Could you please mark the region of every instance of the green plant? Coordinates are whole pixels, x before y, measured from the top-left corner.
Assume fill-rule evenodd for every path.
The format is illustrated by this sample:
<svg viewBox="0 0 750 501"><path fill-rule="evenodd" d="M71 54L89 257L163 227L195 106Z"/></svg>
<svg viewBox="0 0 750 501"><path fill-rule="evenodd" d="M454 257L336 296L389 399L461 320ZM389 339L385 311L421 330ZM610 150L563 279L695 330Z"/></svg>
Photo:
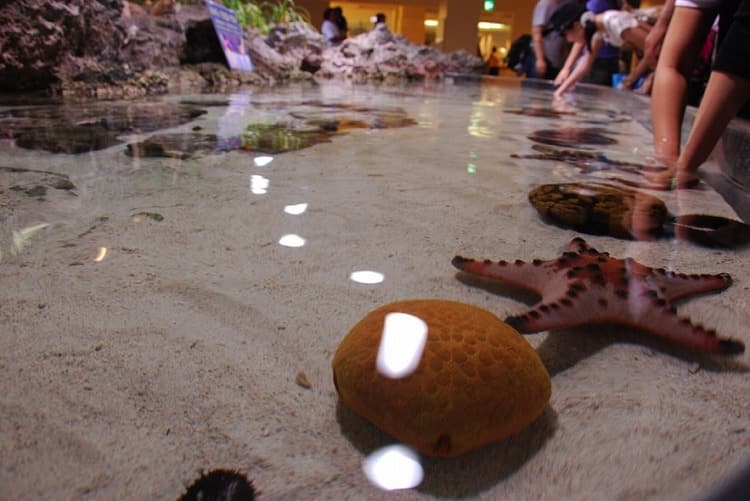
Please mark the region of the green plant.
<svg viewBox="0 0 750 501"><path fill-rule="evenodd" d="M269 21L275 24L285 24L300 21L310 23L310 16L306 9L295 4L294 0L279 0L275 1L267 1L262 4L265 11L267 12Z"/></svg>
<svg viewBox="0 0 750 501"><path fill-rule="evenodd" d="M293 0L288 0L266 1L259 3L251 2L247 0L224 0L222 5L235 11L240 25L245 26L249 26L258 29L262 34L267 34L272 27L281 24L286 24L301 21L310 24L310 17L308 12L303 8L295 4Z"/></svg>

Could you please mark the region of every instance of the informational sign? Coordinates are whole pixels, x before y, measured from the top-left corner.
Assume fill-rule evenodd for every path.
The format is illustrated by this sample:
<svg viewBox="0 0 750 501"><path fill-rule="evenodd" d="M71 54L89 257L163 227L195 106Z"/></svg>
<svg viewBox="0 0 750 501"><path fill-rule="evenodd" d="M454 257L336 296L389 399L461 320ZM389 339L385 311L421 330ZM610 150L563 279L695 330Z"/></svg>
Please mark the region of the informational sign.
<svg viewBox="0 0 750 501"><path fill-rule="evenodd" d="M210 14L214 28L219 39L227 61L231 69L246 71L253 71L253 66L244 41L242 29L233 10L213 2L210 0L205 0L205 2Z"/></svg>

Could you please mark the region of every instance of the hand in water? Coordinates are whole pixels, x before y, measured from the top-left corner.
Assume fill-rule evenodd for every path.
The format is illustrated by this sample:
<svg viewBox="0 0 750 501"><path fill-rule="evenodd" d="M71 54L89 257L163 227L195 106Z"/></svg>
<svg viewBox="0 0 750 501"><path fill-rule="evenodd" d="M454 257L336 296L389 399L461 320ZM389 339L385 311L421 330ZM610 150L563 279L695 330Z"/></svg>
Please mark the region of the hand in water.
<svg viewBox="0 0 750 501"><path fill-rule="evenodd" d="M557 86L561 85L567 78L569 76L570 72L570 71L566 69L562 69L558 74L554 80L554 85Z"/></svg>
<svg viewBox="0 0 750 501"><path fill-rule="evenodd" d="M652 189L669 191L670 190L695 188L700 182L697 172L690 172L678 169L675 165L666 167L663 171L655 172L644 172L643 176L647 183L647 187Z"/></svg>

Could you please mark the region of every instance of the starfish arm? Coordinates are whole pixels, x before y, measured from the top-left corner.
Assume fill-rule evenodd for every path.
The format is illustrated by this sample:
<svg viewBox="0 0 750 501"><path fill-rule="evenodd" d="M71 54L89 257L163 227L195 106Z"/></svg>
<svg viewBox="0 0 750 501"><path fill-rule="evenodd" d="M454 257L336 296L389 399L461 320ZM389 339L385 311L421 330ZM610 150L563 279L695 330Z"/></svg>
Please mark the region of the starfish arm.
<svg viewBox="0 0 750 501"><path fill-rule="evenodd" d="M542 303L520 314L507 318L506 322L522 333L529 333L574 327L592 324L613 323L635 327L695 350L728 355L738 354L744 352L744 343L735 340L719 338L714 331L692 324L690 320L678 316L674 308L662 298L642 292L635 292L628 294L609 288L598 287L581 292L573 291L554 302Z"/></svg>
<svg viewBox="0 0 750 501"><path fill-rule="evenodd" d="M495 262L487 260L481 261L457 256L452 259L452 264L461 271L474 275L496 280L528 290L541 296L549 290L551 283L557 282L555 278L555 270L545 261L535 260L531 262L517 261L513 262L499 261Z"/></svg>
<svg viewBox="0 0 750 501"><path fill-rule="evenodd" d="M588 324L608 323L624 323L617 319L626 316L623 306L616 304L623 300L618 297L613 300L610 292L600 286L592 290L583 290L571 288L564 294L551 301L541 302L526 311L505 319L505 321L522 333L531 333L549 330L556 330L580 326Z"/></svg>
<svg viewBox="0 0 750 501"><path fill-rule="evenodd" d="M693 324L688 318L679 317L673 309L652 310L642 320L633 325L661 337L694 350L725 355L735 355L742 354L745 349L744 343L737 340L718 337L716 332L711 329L706 329L702 326Z"/></svg>
<svg viewBox="0 0 750 501"><path fill-rule="evenodd" d="M722 273L713 275L709 274L685 274L668 271L660 268L654 270L647 280L649 281L653 288L659 290L665 299L670 302L695 295L724 290L730 286L733 282L731 276L726 273Z"/></svg>

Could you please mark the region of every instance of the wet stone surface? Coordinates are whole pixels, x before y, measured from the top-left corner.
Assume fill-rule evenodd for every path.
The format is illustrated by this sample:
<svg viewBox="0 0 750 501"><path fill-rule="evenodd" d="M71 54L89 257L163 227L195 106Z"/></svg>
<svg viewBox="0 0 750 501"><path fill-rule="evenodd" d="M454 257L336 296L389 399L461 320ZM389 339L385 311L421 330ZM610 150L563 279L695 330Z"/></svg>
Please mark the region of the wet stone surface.
<svg viewBox="0 0 750 501"><path fill-rule="evenodd" d="M126 154L136 157L164 157L186 159L197 155L236 150L261 153L276 154L303 149L322 143L330 142L333 137L357 129L379 129L409 127L417 123L400 108L379 109L338 103L325 103L318 101L304 101L297 103L265 102L242 105L261 116L271 114L276 117L287 115L288 119L275 121L261 121L249 124L240 135L225 137L197 133L187 134L158 134L136 143L128 144ZM195 100L190 103L205 105L201 100Z"/></svg>
<svg viewBox="0 0 750 501"><path fill-rule="evenodd" d="M204 114L205 110L188 106L163 103L140 102L121 104L107 103L69 104L57 107L48 107L16 109L0 112L0 137L10 138L21 148L59 153L77 154L104 149L121 143L119 136L124 134L145 133L176 126L189 122Z"/></svg>
<svg viewBox="0 0 750 501"><path fill-rule="evenodd" d="M324 128L314 127L307 129L297 129L293 124L257 124L249 126L246 132L241 135L236 143L239 149L264 153L275 154L302 149L319 143L330 142L336 131Z"/></svg>
<svg viewBox="0 0 750 501"><path fill-rule="evenodd" d="M537 107L526 107L518 109L508 109L504 110L505 113L532 117L557 118L561 118L565 116L574 116L575 112L567 112L559 111L547 108Z"/></svg>
<svg viewBox="0 0 750 501"><path fill-rule="evenodd" d="M598 171L614 169L629 173L638 174L649 171L653 172L663 170L662 166L616 160L608 157L601 152L593 151L587 151L575 149L560 149L540 144L536 144L531 147L537 153L525 154L511 154L511 158L545 160L564 162L579 169L581 174L586 174Z"/></svg>
<svg viewBox="0 0 750 501"><path fill-rule="evenodd" d="M75 194L76 187L67 175L47 171L30 169L19 167L12 167L0 166L0 221L3 221L28 204L36 204L46 201L49 195L58 194L70 196Z"/></svg>
<svg viewBox="0 0 750 501"><path fill-rule="evenodd" d="M570 128L540 130L534 132L527 137L531 140L540 143L556 146L574 147L584 145L593 145L604 146L617 144L618 141L606 135L604 131L598 128L584 128L568 127Z"/></svg>
<svg viewBox="0 0 750 501"><path fill-rule="evenodd" d="M198 154L205 153L209 153L217 149L218 139L216 135L211 134L189 133L180 133L176 134L156 134L143 141L128 144L126 150L126 155L134 157L159 157L185 159L191 158Z"/></svg>

